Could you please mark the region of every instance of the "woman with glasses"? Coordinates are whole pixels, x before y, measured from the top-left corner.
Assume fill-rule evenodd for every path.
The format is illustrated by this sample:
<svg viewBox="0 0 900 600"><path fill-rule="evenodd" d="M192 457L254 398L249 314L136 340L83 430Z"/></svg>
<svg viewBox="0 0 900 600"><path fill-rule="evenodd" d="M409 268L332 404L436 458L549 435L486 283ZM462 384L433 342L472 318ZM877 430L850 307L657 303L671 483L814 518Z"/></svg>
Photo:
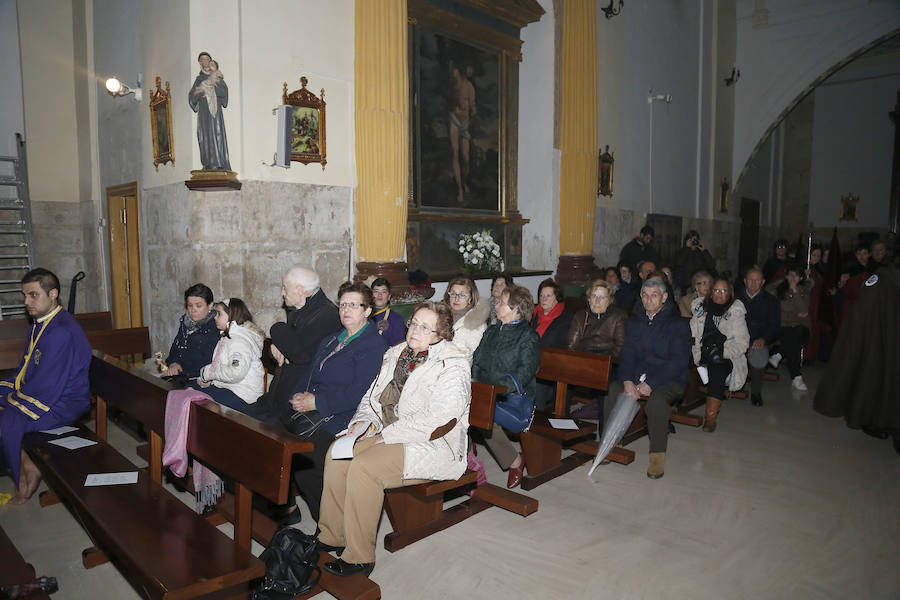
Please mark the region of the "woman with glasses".
<svg viewBox="0 0 900 600"><path fill-rule="evenodd" d="M539 366L541 351L540 336L527 322L527 316L531 314L534 304L530 290L513 284L502 292L497 308L498 323L487 328L473 357L472 380L485 383L504 385L513 390L515 385L509 376L510 372L515 375L526 395L533 398L535 394L535 377ZM509 471L507 488L519 486L525 466L523 453L519 452L499 425L495 424L490 437L485 437L484 442L496 459L501 468Z"/></svg>
<svg viewBox="0 0 900 600"><path fill-rule="evenodd" d="M598 279L592 282L587 291L588 308L579 311L573 319L568 333L567 348L571 350L609 355L614 359L618 358L625 341L625 325L629 317L626 311L614 305L614 297L612 287L607 281ZM594 399L572 413L575 418L597 419L600 411L598 402ZM613 402L608 402L604 408L611 409ZM615 379L611 375L610 382Z"/></svg>
<svg viewBox="0 0 900 600"><path fill-rule="evenodd" d="M474 281L469 276L459 275L449 281L443 300L450 308L453 320L454 343L467 347L472 354L480 343L483 334L487 326L487 321L491 308L487 301L480 300Z"/></svg>
<svg viewBox="0 0 900 600"><path fill-rule="evenodd" d="M302 377L290 401L293 412L283 420L288 430L313 442L314 450L301 456L295 464L294 478L301 493L307 501L313 519L318 521L326 453L336 434L346 429L363 395L377 375L384 354L388 346L375 324L369 320L374 304L372 291L363 283L346 282L338 289L339 315L343 329L325 337L319 345L306 377ZM295 523L299 521L299 512L295 512L284 523Z"/></svg>
<svg viewBox="0 0 900 600"><path fill-rule="evenodd" d="M459 478L466 470L467 436L471 381L468 350L454 343L451 309L443 303L424 302L417 305L408 327L405 344L394 345L385 354L379 374L364 396L350 422L347 435L355 435L365 428L365 432L355 444L351 461L326 459L319 541L319 547L326 551L343 551L339 560L324 564L325 569L337 575L370 574L374 567L377 527L381 515L385 490L432 480L451 480Z"/></svg>
<svg viewBox="0 0 900 600"><path fill-rule="evenodd" d="M702 301L708 295L710 287L712 284L712 276L704 269L693 274L690 288L691 292L682 297L678 303L678 306L681 316L688 319L692 317L691 307L698 298Z"/></svg>
<svg viewBox="0 0 900 600"><path fill-rule="evenodd" d="M741 390L746 380L748 370L746 355L749 345L749 334L746 322L746 311L742 301L733 298L733 290L728 280L716 279L706 298L696 298L692 306L691 331L694 341L692 349L694 363L699 367L704 367L708 374L705 422L703 428L706 433L716 431L717 417L727 388L732 391Z"/></svg>

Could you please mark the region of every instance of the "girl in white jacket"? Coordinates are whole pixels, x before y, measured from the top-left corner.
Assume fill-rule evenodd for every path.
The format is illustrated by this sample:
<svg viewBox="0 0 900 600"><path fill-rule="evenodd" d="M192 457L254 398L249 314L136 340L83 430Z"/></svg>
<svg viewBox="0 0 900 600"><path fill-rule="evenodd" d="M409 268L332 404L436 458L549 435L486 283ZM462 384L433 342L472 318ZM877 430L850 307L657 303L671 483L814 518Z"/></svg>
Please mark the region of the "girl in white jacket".
<svg viewBox="0 0 900 600"><path fill-rule="evenodd" d="M245 413L249 405L254 403L264 393L264 369L261 362L261 356L265 335L252 321L252 314L240 298L231 298L215 304L215 324L221 332L221 337L213 353L212 362L201 369L198 384L218 403Z"/></svg>

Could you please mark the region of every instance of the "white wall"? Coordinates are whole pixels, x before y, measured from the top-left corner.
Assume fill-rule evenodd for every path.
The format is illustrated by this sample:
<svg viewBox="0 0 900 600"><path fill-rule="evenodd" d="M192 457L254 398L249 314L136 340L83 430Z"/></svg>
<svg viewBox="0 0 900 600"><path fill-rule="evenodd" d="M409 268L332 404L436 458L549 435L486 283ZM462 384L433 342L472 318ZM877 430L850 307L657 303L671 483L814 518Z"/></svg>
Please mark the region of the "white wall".
<svg viewBox="0 0 900 600"><path fill-rule="evenodd" d="M0 0L0 80L3 84L0 88L0 155L16 155L15 132L24 133L24 122L22 98L22 81L20 63L18 21L15 0ZM12 173L5 168L0 173L4 175Z"/></svg>
<svg viewBox="0 0 900 600"><path fill-rule="evenodd" d="M733 178L738 177L766 132L780 116L817 78L854 52L900 27L900 2L892 1L867 2L850 0L817 0L813 2L799 2L795 0L737 0L737 38L736 61L742 75L736 87ZM753 27L754 11L759 3L768 10L768 25Z"/></svg>
<svg viewBox="0 0 900 600"><path fill-rule="evenodd" d="M862 60L845 68L816 89L811 180L810 220L818 227L838 226L884 228L889 218L890 187L895 128L888 114L894 109L900 84L900 53L873 60ZM850 193L860 196L859 221L839 221L840 197Z"/></svg>
<svg viewBox="0 0 900 600"><path fill-rule="evenodd" d="M523 264L526 268L555 270L559 251L559 151L553 147L554 83L554 17L552 0L539 0L546 13L539 20L522 29L523 57L519 73L520 86L518 124L518 207L523 216L532 221L523 228Z"/></svg>

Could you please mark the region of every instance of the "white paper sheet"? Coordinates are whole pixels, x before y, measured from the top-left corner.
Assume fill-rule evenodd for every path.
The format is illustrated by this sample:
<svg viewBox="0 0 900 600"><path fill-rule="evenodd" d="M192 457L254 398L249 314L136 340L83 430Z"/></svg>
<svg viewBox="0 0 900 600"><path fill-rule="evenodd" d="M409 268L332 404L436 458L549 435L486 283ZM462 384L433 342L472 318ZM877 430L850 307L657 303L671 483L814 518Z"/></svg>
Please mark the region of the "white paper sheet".
<svg viewBox="0 0 900 600"><path fill-rule="evenodd" d="M552 427L558 429L564 429L577 430L578 426L574 420L570 419L559 419L549 418L549 422Z"/></svg>
<svg viewBox="0 0 900 600"><path fill-rule="evenodd" d="M337 439L332 446L331 457L336 460L341 459L351 459L353 456L353 449L357 439L363 435L370 427L370 422L364 422L358 429L356 434L352 435L345 435Z"/></svg>
<svg viewBox="0 0 900 600"><path fill-rule="evenodd" d="M68 436L68 437L51 440L49 443L57 445L71 450L93 445L95 445L97 442L89 440L76 436Z"/></svg>
<svg viewBox="0 0 900 600"><path fill-rule="evenodd" d="M96 474L89 474L85 481L84 486L101 486L112 485L133 484L137 482L138 478L138 471L120 472Z"/></svg>
<svg viewBox="0 0 900 600"><path fill-rule="evenodd" d="M59 435L72 432L78 430L78 428L70 426L62 426L54 429L41 431L41 433L45 433L55 435Z"/></svg>
<svg viewBox="0 0 900 600"><path fill-rule="evenodd" d="M703 384L707 385L709 380L708 371L707 367L703 366L697 366L697 372Z"/></svg>

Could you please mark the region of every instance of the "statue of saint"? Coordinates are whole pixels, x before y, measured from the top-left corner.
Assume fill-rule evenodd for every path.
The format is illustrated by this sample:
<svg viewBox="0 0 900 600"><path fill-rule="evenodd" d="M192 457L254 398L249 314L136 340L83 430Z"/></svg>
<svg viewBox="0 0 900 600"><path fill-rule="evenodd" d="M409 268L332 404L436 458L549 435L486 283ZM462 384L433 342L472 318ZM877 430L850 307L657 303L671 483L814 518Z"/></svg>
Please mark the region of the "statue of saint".
<svg viewBox="0 0 900 600"><path fill-rule="evenodd" d="M207 52L201 52L198 57L200 72L197 76L189 94L189 105L197 115L197 133L201 162L204 170L231 170L229 159L223 110L228 104L228 89L218 65Z"/></svg>

